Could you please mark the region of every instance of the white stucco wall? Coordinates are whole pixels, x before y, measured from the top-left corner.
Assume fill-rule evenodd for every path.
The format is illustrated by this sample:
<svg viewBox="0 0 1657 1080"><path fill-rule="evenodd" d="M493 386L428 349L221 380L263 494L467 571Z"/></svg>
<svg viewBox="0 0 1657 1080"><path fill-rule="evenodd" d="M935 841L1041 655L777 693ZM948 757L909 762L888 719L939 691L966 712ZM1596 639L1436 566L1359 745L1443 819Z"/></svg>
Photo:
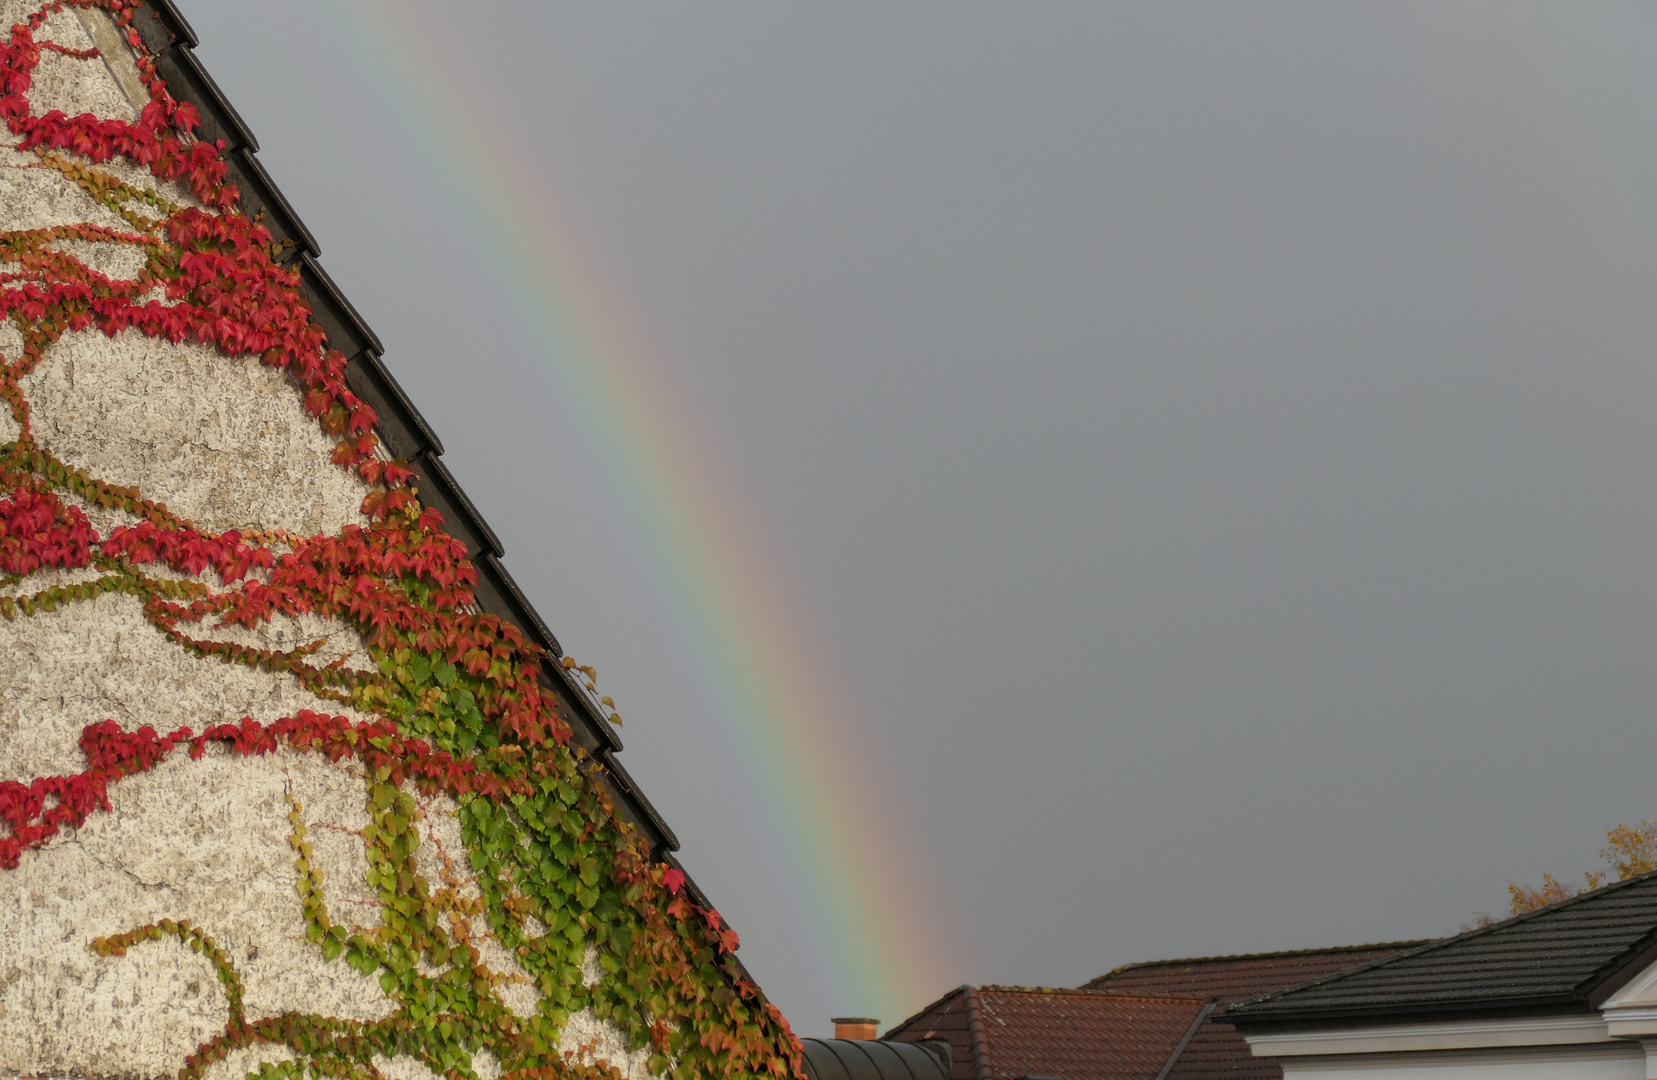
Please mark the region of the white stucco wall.
<svg viewBox="0 0 1657 1080"><path fill-rule="evenodd" d="M1246 1035L1253 1056L1277 1060L1287 1080L1632 1080L1657 1075L1657 1040L1643 1046L1640 1039L1656 1029L1648 1018L1636 1024L1631 1038L1618 1034L1608 1020L1617 997L1641 988L1638 976L1608 1002L1604 1013L1587 1010L1528 1016L1521 1011L1453 1020L1373 1022L1346 1027L1320 1027ZM1646 985L1657 985L1655 974Z"/></svg>
<svg viewBox="0 0 1657 1080"><path fill-rule="evenodd" d="M307 692L294 676L198 657L166 638L146 620L136 596L109 594L10 621L0 620L0 780L28 781L37 776L72 775L87 768L78 743L85 726L111 718L130 731L148 724L162 734L187 726L199 733L211 724L235 723L247 716L268 723L307 709L363 720L371 718Z"/></svg>
<svg viewBox="0 0 1657 1080"><path fill-rule="evenodd" d="M179 752L152 772L128 778L111 790L112 813L94 815L79 831L25 856L17 870L0 875L0 1070L88 1075L170 1075L196 1046L222 1028L228 1016L224 995L210 964L174 939L136 945L123 957L95 957L86 943L166 918L188 921L206 930L230 953L244 980L247 1012L252 1019L291 1010L367 1020L393 1011L378 985L341 963L323 964L319 950L300 939L303 927L287 818L290 785L312 823L362 828L363 786L357 770L317 755L286 752L248 760L211 748L199 762ZM318 855L328 881L339 881L341 898L367 891L361 843L332 844Z"/></svg>
<svg viewBox="0 0 1657 1080"><path fill-rule="evenodd" d="M1639 1043L1612 1043L1581 1046L1490 1049L1426 1053L1362 1054L1283 1060L1284 1080L1646 1080L1646 1056Z"/></svg>
<svg viewBox="0 0 1657 1080"><path fill-rule="evenodd" d="M359 508L369 490L354 473L331 464L333 445L303 408L301 396L287 374L249 357L226 358L204 344L173 344L130 328L113 338L93 329L65 334L19 384L31 408L35 438L61 460L107 482L139 489L210 533L261 526L306 535L338 532L348 524L366 524Z"/></svg>
<svg viewBox="0 0 1657 1080"><path fill-rule="evenodd" d="M250 1018L295 1011L366 1020L382 1017L394 1007L377 983L306 943L288 823L291 798L301 805L332 918L371 928L380 918L364 855L365 786L357 766L291 750L244 759L213 747L197 762L180 749L153 771L123 779L110 790L112 810L24 855L16 870L0 870L0 1076L161 1077L175 1074L185 1057L226 1023L226 1001L209 963L175 939L145 943L116 958L92 955L90 941L166 918L193 922L228 949L244 980ZM250 357L227 358L207 346L87 330L65 334L19 385L31 408L33 435L53 455L99 480L138 489L206 532L259 527L310 536L366 522L359 509L367 489L352 471L331 464L332 442L304 410L300 393L285 374ZM371 719L311 694L295 677L197 657L148 622L137 598L109 594L0 624L0 781L77 774L87 767L77 741L86 725L113 718L125 730L194 728L250 717L267 723L306 709ZM126 232L132 226L0 132L0 232L88 222ZM124 52L99 59L45 53L30 94L35 109L131 120L132 56ZM373 668L359 634L341 622L309 616L247 629L194 626L192 636L279 649L326 637L311 663ZM421 799L421 869L437 876L446 850L464 889L476 892L452 800ZM620 1030L586 1011L570 1019L562 1046L586 1060L606 1060L632 1079L647 1076L647 1052L628 1054ZM513 957L476 922L474 941L512 1010L529 1016L539 998ZM143 251L121 243L69 241L55 247L109 278L132 280L145 263ZM40 37L79 51L94 46L86 25L108 15L67 10L52 15ZM46 570L0 586L0 596L27 596L54 585L96 580L100 570ZM98 167L177 205L196 205L179 185L158 183L141 168L119 160ZM208 1070L209 1080L237 1080L260 1063L292 1057L280 1047L239 1052ZM85 513L100 536L138 519L59 494ZM389 1078L431 1080L432 1072L411 1058L377 1062ZM0 0L0 27L26 19L39 0ZM0 321L0 357L15 362L22 346L15 327ZM18 422L0 407L0 444L20 437ZM499 1075L500 1064L485 1054L473 1064L483 1080ZM154 564L142 568L153 577L182 576ZM209 571L202 582L215 590L227 587ZM587 979L597 978L596 954L589 952Z"/></svg>

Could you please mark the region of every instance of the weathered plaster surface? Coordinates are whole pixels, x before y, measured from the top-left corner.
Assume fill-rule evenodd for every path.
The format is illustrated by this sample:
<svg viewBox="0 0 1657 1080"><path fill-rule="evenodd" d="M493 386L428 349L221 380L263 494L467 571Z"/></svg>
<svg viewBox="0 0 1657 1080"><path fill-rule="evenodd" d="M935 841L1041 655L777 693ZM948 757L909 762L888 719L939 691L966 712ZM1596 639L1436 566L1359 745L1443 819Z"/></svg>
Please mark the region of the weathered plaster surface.
<svg viewBox="0 0 1657 1080"><path fill-rule="evenodd" d="M338 532L346 525L367 523L359 509L368 489L354 474L331 463L333 445L303 408L299 392L284 373L248 357L226 358L205 344L175 344L129 329L112 338L94 329L64 334L19 385L31 407L34 436L59 458L106 482L139 488L200 528L213 532L261 526L307 535Z"/></svg>
<svg viewBox="0 0 1657 1080"><path fill-rule="evenodd" d="M71 116L89 112L101 119L138 120L139 112L102 57L76 58L53 51L45 51L34 71L28 96L33 111L42 114L56 108ZM97 45L74 9L66 8L50 15L36 38L79 51L94 49ZM7 4L8 8L24 8L21 17L5 20L3 25L7 28L26 17L37 5ZM111 58L114 63L132 64L130 51ZM108 14L99 11L95 16L107 20Z"/></svg>
<svg viewBox="0 0 1657 1080"><path fill-rule="evenodd" d="M256 627L228 626L220 627L205 621L190 630L190 636L199 641L226 641L241 645L283 652L322 641L323 646L304 661L313 668L324 668L338 661L351 670L371 672L375 666L368 656L367 645L355 629L332 617L307 613L297 616L277 615ZM311 705L313 709L338 712L333 703Z"/></svg>
<svg viewBox="0 0 1657 1080"><path fill-rule="evenodd" d="M89 269L112 279L127 281L135 281L148 260L148 252L140 246L106 241L71 240L54 244L54 249L74 257Z"/></svg>
<svg viewBox="0 0 1657 1080"><path fill-rule="evenodd" d="M103 572L94 567L78 568L49 568L25 576L14 584L0 584L0 597L15 598L35 594L50 588L96 581L103 576Z"/></svg>
<svg viewBox="0 0 1657 1080"><path fill-rule="evenodd" d="M210 964L175 939L143 943L120 957L97 957L86 947L94 939L167 918L193 922L227 949L243 980L251 1019L294 1011L365 1021L384 1017L395 1007L378 985L306 942L287 814L298 803L332 919L366 929L381 923L377 892L369 887L362 829L368 821L365 783L358 765L289 750L244 760L214 746L197 762L181 749L152 771L123 779L110 790L111 807L0 872L0 1076L167 1077L227 1020L226 1000ZM332 448L288 377L250 357L226 358L208 346L87 330L64 335L21 383L35 437L58 458L104 482L133 487L205 530L278 529L309 537L366 522L359 509L367 490L354 473L331 463ZM112 718L126 730L194 728L251 717L266 723L308 709L371 719L306 691L295 677L197 657L148 623L136 598L110 594L0 624L0 781L79 773L87 767L78 742L86 725ZM81 59L45 52L29 95L35 110L133 119L137 71L104 12L67 10L52 14L38 37L75 50L102 47L104 56ZM130 224L0 130L0 232L90 223L128 233ZM281 650L325 638L310 664L373 668L360 634L336 620L309 615L247 628L186 627L193 637ZM479 895L452 799L421 798L419 869L436 886ZM585 1061L606 1060L634 1080L646 1077L648 1052L628 1053L621 1030L587 1010L570 1017L561 1048ZM511 1010L530 1016L540 997L514 956L476 919L464 931ZM134 281L147 255L135 245L75 240L56 246L101 275ZM200 206L188 191L118 159L95 167L177 206ZM206 1080L239 1080L263 1062L293 1059L283 1047L237 1051L205 1072ZM23 596L57 585L97 580L100 570L46 570L0 588L0 595ZM100 537L139 518L64 494L61 499L83 511ZM410 1057L376 1062L393 1080L435 1080L430 1070ZM0 0L0 27L26 20L40 0ZM16 327L0 321L0 356L15 361L22 348ZM481 1080L497 1080L501 1063L484 1053L472 1063ZM20 437L16 419L0 407L0 445ZM599 978L598 953L589 949L583 977L590 986ZM129 199L126 209L155 218L156 208ZM201 581L214 591L231 588L209 571ZM186 576L150 563L152 577Z"/></svg>
<svg viewBox="0 0 1657 1080"><path fill-rule="evenodd" d="M299 806L307 828L306 840L312 844L311 866L322 873L322 893L332 918L356 929L371 929L382 925L377 892L367 882L368 865L362 831L369 823L362 767L353 761L330 762L323 756L289 751L289 760L300 763L287 765L288 793ZM341 782L341 775L350 778L350 783Z"/></svg>
<svg viewBox="0 0 1657 1080"><path fill-rule="evenodd" d="M129 50L104 48L102 57L80 59L45 50L34 73L28 98L37 114L55 108L71 116L89 112L101 119L135 120L139 111L131 98L142 91L137 70ZM16 151L17 138L0 128L0 163L8 167L0 178L0 229L33 228L87 222L123 230L131 227L107 208L94 203L81 189L55 171L42 167L36 154ZM50 15L36 39L79 51L121 40L107 12L67 9ZM192 193L175 182L158 180L145 168L122 159L113 159L94 166L139 190L150 191L178 206L201 206ZM24 21L39 5L32 0L8 0L0 5L0 28ZM137 202L130 207L153 218L157 211ZM88 31L88 25L100 30L98 42ZM66 155L87 165L87 159Z"/></svg>
<svg viewBox="0 0 1657 1080"><path fill-rule="evenodd" d="M250 716L266 724L306 709L369 719L335 702L321 700L305 690L294 676L196 656L166 638L145 619L138 598L107 593L94 600L70 604L57 610L0 622L0 778L26 782L38 776L78 774L87 767L78 742L85 726L111 718L129 731L148 724L162 734L187 725L198 733L210 724L233 723Z"/></svg>
<svg viewBox="0 0 1657 1080"><path fill-rule="evenodd" d="M297 1060L297 1055L286 1046L266 1045L230 1051L224 1060L209 1066L203 1071L203 1080L246 1080L249 1074L257 1072L261 1064L285 1062Z"/></svg>
<svg viewBox="0 0 1657 1080"><path fill-rule="evenodd" d="M46 167L34 153L15 150L15 140L10 137L0 149L0 230L7 231L44 228L83 223L124 231L130 230L130 224L109 208L90 199L83 189L56 170Z"/></svg>
<svg viewBox="0 0 1657 1080"><path fill-rule="evenodd" d="M391 1057L377 1055L373 1059L376 1067L391 1080L442 1080L442 1078L417 1059L408 1055L398 1055Z"/></svg>
<svg viewBox="0 0 1657 1080"><path fill-rule="evenodd" d="M25 855L19 868L0 877L0 1071L159 1076L176 1071L184 1055L225 1024L227 1005L218 979L205 960L172 940L134 946L125 957L97 957L87 950L89 941L167 917L201 927L229 952L243 979L250 1019L294 1011L366 1020L387 1016L394 1008L375 983L341 962L324 963L319 950L302 940L303 924L289 835L287 791L312 799L304 814L312 822L361 828L364 785L357 770L316 755L287 752L245 759L211 749L199 762L180 752L149 773L128 778L111 789L112 813L95 815L77 834ZM328 883L338 881L340 897L367 890L360 840L354 857L339 857L346 849L312 851Z"/></svg>

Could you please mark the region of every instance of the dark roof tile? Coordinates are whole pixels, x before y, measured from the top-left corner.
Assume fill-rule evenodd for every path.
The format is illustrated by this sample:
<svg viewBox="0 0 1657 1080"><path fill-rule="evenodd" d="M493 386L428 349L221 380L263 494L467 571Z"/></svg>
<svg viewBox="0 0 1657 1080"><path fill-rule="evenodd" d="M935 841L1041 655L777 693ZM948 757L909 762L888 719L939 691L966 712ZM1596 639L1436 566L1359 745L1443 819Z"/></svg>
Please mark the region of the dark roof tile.
<svg viewBox="0 0 1657 1080"><path fill-rule="evenodd" d="M1590 994L1657 944L1657 876L1657 872L1606 887L1504 922L1408 950L1402 954L1228 1008L1226 1018L1242 1023L1297 1018L1348 1016L1383 1013L1390 1015L1496 1008L1585 1005Z"/></svg>
<svg viewBox="0 0 1657 1080"><path fill-rule="evenodd" d="M1114 992L1190 996L1226 1002L1238 1001L1396 954L1427 942L1412 941L1269 953L1152 961L1126 965L1084 984L1087 989L1106 989Z"/></svg>
<svg viewBox="0 0 1657 1080"><path fill-rule="evenodd" d="M195 105L201 122L194 133L201 139L215 144L223 139L227 151L245 148L256 152L258 143L252 132L190 49L181 40L156 57L157 71L174 97Z"/></svg>
<svg viewBox="0 0 1657 1080"><path fill-rule="evenodd" d="M266 171L254 152L257 146L249 144L223 155L229 179L240 190L240 209L269 230L278 249L277 259L287 262L294 254L308 253L314 258L320 254L320 249L315 239ZM188 54L188 50L174 49L167 55Z"/></svg>
<svg viewBox="0 0 1657 1080"><path fill-rule="evenodd" d="M322 329L331 347L339 350L349 359L369 349L378 354L385 352L380 340L312 255L303 252L297 265L301 273L300 294L312 310L312 317Z"/></svg>
<svg viewBox="0 0 1657 1080"><path fill-rule="evenodd" d="M350 390L373 408L379 418L376 426L382 442L393 455L411 463L425 454L442 455L442 443L373 349L367 349L353 356L348 363L345 377Z"/></svg>
<svg viewBox="0 0 1657 1080"><path fill-rule="evenodd" d="M439 456L426 455L413 462L417 477L417 490L422 505L435 508L443 514L445 530L468 546L468 557L475 560L484 552L500 557L504 552L499 540L450 473Z"/></svg>
<svg viewBox="0 0 1657 1080"><path fill-rule="evenodd" d="M199 43L194 30L170 0L147 0L135 11L132 26L147 49L153 54L160 54L176 44L186 48L193 48Z"/></svg>

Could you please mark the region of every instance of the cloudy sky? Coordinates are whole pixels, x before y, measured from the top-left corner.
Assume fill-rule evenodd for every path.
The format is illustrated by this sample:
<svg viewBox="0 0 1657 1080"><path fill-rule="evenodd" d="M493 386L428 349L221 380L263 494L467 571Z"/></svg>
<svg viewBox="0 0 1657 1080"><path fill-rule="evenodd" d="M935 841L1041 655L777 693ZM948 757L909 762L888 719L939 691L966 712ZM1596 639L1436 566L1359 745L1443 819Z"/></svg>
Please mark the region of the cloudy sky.
<svg viewBox="0 0 1657 1080"><path fill-rule="evenodd" d="M504 541L509 566L572 654L596 666L627 720L625 762L680 834L685 864L744 937L743 959L805 1035L845 1012L896 1020L963 981L1070 986L1130 960L1432 937L1505 904L1505 882L1593 868L1607 827L1657 809L1657 10L1635 4L1403 3L569 3L546 0L180 0L203 41L198 52L262 141L261 158L319 239L325 264L386 343L388 362L448 445L447 461Z"/></svg>

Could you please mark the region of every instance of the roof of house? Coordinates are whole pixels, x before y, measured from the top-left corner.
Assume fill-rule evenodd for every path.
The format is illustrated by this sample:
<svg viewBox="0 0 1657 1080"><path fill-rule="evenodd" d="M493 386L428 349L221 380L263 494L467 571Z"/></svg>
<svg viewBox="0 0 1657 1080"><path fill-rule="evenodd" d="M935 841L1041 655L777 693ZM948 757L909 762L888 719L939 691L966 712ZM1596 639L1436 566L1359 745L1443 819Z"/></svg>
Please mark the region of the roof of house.
<svg viewBox="0 0 1657 1080"><path fill-rule="evenodd" d="M958 987L887 1033L886 1039L910 1042L945 1039L953 1051L952 1080L1013 1080L1028 1076L1061 1077L1065 1080L1158 1080L1167 1064L1213 1006L1202 999L1162 996L1134 996L1091 990L986 985Z"/></svg>
<svg viewBox="0 0 1657 1080"><path fill-rule="evenodd" d="M950 1054L944 1045L868 1040L802 1038L806 1071L810 1080L949 1080Z"/></svg>
<svg viewBox="0 0 1657 1080"><path fill-rule="evenodd" d="M1085 988L1128 994L1182 996L1227 1004L1397 954L1425 942L1411 941L1253 954L1160 960L1125 965L1086 983ZM1163 1080L1281 1080L1281 1065L1274 1059L1253 1057L1244 1038L1232 1026L1215 1024L1211 1018L1204 1021L1168 1063Z"/></svg>
<svg viewBox="0 0 1657 1080"><path fill-rule="evenodd" d="M1148 961L1128 964L1083 984L1085 989L1106 989L1116 992L1199 997L1228 1003L1259 995L1399 953L1429 942L1420 940L1289 951Z"/></svg>
<svg viewBox="0 0 1657 1080"><path fill-rule="evenodd" d="M1224 1019L1252 1030L1263 1024L1374 1017L1398 1017L1515 1010L1558 1012L1582 1011L1657 958L1657 871L1605 887L1490 926L1420 946L1396 955L1228 1007Z"/></svg>

